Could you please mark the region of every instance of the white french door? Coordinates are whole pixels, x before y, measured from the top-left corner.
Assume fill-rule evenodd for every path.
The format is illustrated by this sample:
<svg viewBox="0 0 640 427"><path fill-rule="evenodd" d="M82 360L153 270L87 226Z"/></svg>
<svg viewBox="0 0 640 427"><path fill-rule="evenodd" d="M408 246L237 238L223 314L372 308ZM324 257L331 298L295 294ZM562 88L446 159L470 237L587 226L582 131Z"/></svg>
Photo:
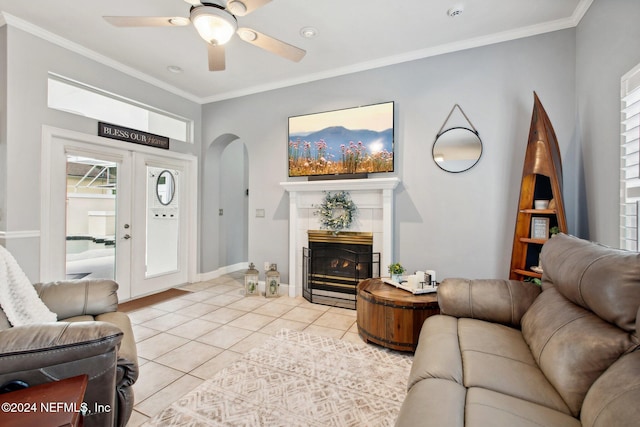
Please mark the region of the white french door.
<svg viewBox="0 0 640 427"><path fill-rule="evenodd" d="M121 301L156 292L194 280L196 275L195 251L196 197L197 191L196 168L196 157L169 152L159 154L158 150L71 131L45 127L43 131L41 249L41 281L61 280L67 277L67 241L72 219L82 224L84 211L70 211L67 174L67 163L70 159L111 165L117 178L111 191L115 200L114 211L106 214L116 216L111 230L114 246L112 276L119 284L118 296ZM93 271L90 260L81 268L87 271L87 277L103 277ZM89 210L89 215L96 215L96 211ZM93 234L91 229L84 234Z"/></svg>
<svg viewBox="0 0 640 427"><path fill-rule="evenodd" d="M146 154L134 153L134 191L133 212L136 229L132 231L132 243L133 247L131 292L133 297L147 294L179 284L187 282L188 278L187 269L188 239L183 237L187 232L189 224L184 213L187 202L186 180L186 163L178 159L173 160Z"/></svg>

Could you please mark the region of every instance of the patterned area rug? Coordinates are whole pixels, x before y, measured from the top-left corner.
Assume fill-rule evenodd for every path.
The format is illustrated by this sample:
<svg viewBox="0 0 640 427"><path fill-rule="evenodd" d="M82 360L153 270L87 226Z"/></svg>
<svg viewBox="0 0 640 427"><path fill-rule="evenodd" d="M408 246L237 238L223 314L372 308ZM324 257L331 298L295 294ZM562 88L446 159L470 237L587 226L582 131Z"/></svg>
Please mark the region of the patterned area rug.
<svg viewBox="0 0 640 427"><path fill-rule="evenodd" d="M405 355L369 345L350 342L283 329L263 345L252 350L148 421L144 426L318 426L393 426L405 395L412 355Z"/></svg>

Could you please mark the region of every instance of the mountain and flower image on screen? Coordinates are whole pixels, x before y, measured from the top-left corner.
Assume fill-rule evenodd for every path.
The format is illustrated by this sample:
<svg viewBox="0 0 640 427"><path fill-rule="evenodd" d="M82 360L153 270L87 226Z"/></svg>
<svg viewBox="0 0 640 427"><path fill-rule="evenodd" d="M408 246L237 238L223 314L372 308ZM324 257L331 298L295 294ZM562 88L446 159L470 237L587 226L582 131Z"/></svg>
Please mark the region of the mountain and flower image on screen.
<svg viewBox="0 0 640 427"><path fill-rule="evenodd" d="M289 176L301 176L392 172L394 168L394 118L394 102L385 103L294 117L289 117L289 133L288 152Z"/></svg>

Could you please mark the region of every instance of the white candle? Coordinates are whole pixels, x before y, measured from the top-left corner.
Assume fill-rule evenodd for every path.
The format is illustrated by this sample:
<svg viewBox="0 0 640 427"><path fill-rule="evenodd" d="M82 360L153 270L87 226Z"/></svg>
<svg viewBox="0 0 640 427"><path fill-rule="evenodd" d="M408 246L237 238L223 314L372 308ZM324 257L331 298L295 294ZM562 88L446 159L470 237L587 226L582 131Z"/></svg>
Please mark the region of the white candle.
<svg viewBox="0 0 640 427"><path fill-rule="evenodd" d="M418 286L418 276L414 275L409 275L407 278L408 282L408 286L412 289L416 289Z"/></svg>

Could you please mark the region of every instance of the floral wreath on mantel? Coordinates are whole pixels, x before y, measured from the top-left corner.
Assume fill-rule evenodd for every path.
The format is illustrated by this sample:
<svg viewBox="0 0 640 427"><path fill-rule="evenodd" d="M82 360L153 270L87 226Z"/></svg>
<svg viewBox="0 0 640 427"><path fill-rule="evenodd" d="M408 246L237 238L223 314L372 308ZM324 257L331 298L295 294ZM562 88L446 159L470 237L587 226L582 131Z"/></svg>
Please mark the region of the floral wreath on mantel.
<svg viewBox="0 0 640 427"><path fill-rule="evenodd" d="M351 199L350 194L344 191L341 191L334 194L326 191L324 200L319 206L315 214L320 216L321 228L330 230L335 234L344 229L348 229L351 225L353 220L357 214L357 207Z"/></svg>

